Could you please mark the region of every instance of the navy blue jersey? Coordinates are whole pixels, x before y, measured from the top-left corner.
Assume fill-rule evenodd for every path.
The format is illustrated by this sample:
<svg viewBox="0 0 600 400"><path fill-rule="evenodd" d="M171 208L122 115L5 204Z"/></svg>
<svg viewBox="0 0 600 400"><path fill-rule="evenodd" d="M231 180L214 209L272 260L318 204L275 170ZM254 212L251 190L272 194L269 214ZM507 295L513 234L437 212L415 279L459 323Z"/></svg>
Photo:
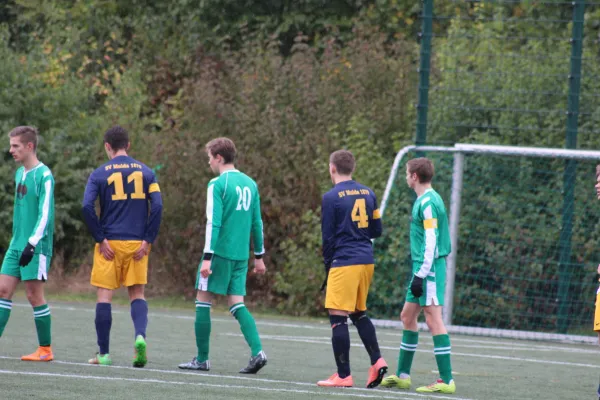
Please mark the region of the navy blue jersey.
<svg viewBox="0 0 600 400"><path fill-rule="evenodd" d="M158 183L152 170L145 165L128 156L117 156L94 171L90 176L86 186L83 203L83 212L85 221L96 242L101 243L104 239L113 240L144 240L149 243L153 243L158 233L162 214L162 200ZM98 219L95 208L95 202L98 197L100 204L100 218Z"/></svg>
<svg viewBox="0 0 600 400"><path fill-rule="evenodd" d="M371 239L381 236L382 230L382 224L375 194L371 189L352 180L351 180L338 183L328 192L323 196L322 205L322 234L324 263L326 268L363 264L374 264L373 252Z"/></svg>

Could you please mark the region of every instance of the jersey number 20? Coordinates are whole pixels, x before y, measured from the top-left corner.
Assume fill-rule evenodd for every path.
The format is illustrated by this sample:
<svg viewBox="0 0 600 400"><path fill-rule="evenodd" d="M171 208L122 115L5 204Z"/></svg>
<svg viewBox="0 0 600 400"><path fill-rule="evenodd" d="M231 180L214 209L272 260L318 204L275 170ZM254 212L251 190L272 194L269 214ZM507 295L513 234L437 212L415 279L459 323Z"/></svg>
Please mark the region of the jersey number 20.
<svg viewBox="0 0 600 400"><path fill-rule="evenodd" d="M236 188L236 192L238 196L238 201L237 205L236 210L242 210L242 208L246 211L248 211L250 207L251 203L251 193L250 189L246 186L242 187L241 189L238 185Z"/></svg>
<svg viewBox="0 0 600 400"><path fill-rule="evenodd" d="M368 228L369 224L368 214L366 208L366 201L364 198L360 198L355 201L351 215L352 221L358 223L358 228Z"/></svg>
<svg viewBox="0 0 600 400"><path fill-rule="evenodd" d="M113 201L122 200L128 200L128 195L124 192L123 175L121 172L115 172L108 177L107 181L109 185L114 184L115 193L111 197ZM145 199L146 195L143 188L143 176L142 171L136 171L127 176L127 182L129 183L134 182L134 192L130 194L130 199Z"/></svg>

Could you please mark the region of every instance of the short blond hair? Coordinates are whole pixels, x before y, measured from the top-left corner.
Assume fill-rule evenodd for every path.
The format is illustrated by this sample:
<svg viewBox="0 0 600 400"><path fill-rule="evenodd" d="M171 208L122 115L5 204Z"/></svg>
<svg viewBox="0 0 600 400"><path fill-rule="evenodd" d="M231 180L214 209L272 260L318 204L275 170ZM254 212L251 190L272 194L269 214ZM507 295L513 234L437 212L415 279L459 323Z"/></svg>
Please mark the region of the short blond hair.
<svg viewBox="0 0 600 400"><path fill-rule="evenodd" d="M9 132L8 136L12 138L18 136L23 144L32 143L33 145L33 149L36 150L38 141L38 129L34 127L30 126L18 126Z"/></svg>
<svg viewBox="0 0 600 400"><path fill-rule="evenodd" d="M229 164L234 163L237 154L234 142L230 139L225 137L221 137L212 140L207 143L205 148L207 152L209 152L214 158L218 155L222 155L225 164Z"/></svg>

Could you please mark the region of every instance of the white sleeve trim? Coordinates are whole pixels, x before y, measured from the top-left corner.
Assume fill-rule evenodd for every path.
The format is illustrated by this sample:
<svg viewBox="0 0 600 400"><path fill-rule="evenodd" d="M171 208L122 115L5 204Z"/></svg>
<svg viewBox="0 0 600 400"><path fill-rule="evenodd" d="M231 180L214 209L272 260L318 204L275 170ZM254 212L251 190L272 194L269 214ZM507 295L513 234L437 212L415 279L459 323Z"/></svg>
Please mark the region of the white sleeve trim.
<svg viewBox="0 0 600 400"><path fill-rule="evenodd" d="M435 255L435 251L437 246L437 241L435 233L435 229L425 229L425 240L424 261L416 275L421 278L425 278L431 270L433 263ZM423 212L424 220L431 219L433 218L432 212L431 205L428 205Z"/></svg>
<svg viewBox="0 0 600 400"><path fill-rule="evenodd" d="M206 210L207 220L206 229L205 242L204 253L212 253L215 251L211 249L212 231L213 224L212 222L213 216L214 202L213 198L214 190L214 184L212 184L208 187L207 196L207 203Z"/></svg>
<svg viewBox="0 0 600 400"><path fill-rule="evenodd" d="M33 236L29 237L29 243L36 246L43 237L46 230L49 217L50 200L52 196L52 184L51 180L45 181L45 193L46 193L42 209L42 216L39 224Z"/></svg>

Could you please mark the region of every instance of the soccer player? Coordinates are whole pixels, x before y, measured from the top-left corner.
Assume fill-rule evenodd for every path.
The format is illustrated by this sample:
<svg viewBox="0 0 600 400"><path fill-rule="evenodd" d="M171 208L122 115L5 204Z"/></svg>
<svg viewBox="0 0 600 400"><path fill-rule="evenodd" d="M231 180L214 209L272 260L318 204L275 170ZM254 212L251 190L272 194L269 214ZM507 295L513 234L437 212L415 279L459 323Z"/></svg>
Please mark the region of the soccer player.
<svg viewBox="0 0 600 400"><path fill-rule="evenodd" d="M337 372L327 379L317 383L318 386L333 387L349 387L353 386L349 360L350 340L347 322L348 316L357 329L360 337L370 357L371 364L367 380L367 388L373 388L379 385L388 367L380 352L374 326L366 313L366 301L374 270L374 259L371 239L381 236L382 224L375 194L371 189L352 180L352 174L355 168L355 159L350 151L340 150L330 154L329 171L334 187L323 196L322 205L322 231L323 253L328 282L326 294L325 306L328 310L332 331L332 344L335 361L337 365Z"/></svg>
<svg viewBox="0 0 600 400"><path fill-rule="evenodd" d="M412 361L418 345L418 327L417 322L421 309L423 309L429 329L433 335L434 353L441 377L430 385L417 388L417 392L429 393L436 392L450 394L455 392L456 388L452 375L451 362L451 349L450 340L442 319L442 310L446 281L446 265L445 258L451 251L446 209L440 195L430 186L434 173L434 165L428 158L417 158L407 162L406 179L408 186L416 192L417 198L413 206L410 230L410 244L413 267L413 274L401 316L404 327L398 363L397 374L386 377L381 386L409 389L411 384L410 372Z"/></svg>
<svg viewBox="0 0 600 400"><path fill-rule="evenodd" d="M180 364L178 368L202 371L210 371L209 344L211 329L210 311L214 294L227 295L230 313L238 320L243 335L251 350L251 355L248 365L238 372L246 374L254 374L267 364L267 358L264 352L254 319L244 304L251 236L254 247L254 273L264 274L266 270L263 258L265 252L263 242L263 225L261 216L259 191L256 182L235 168L236 149L234 144L229 138L217 138L207 143L206 147L210 168L218 176L208 182L206 214L207 219L204 255L197 274L196 287L197 291L196 304L195 334L198 353L190 362Z"/></svg>
<svg viewBox="0 0 600 400"><path fill-rule="evenodd" d="M47 279L53 250L54 212L54 179L49 168L38 160L36 153L38 138L38 130L30 126L18 126L9 133L10 143L10 153L15 161L23 165L17 169L15 176L15 195L13 217L12 237L9 248L4 257L0 273L0 336L1 336L10 316L12 305L12 297L19 281L24 281L27 297L32 307L39 345L38 349L32 354L20 358L25 361L53 361L53 355L51 347L51 317L50 310L44 296L44 283Z"/></svg>
<svg viewBox="0 0 600 400"><path fill-rule="evenodd" d="M130 147L128 132L118 125L107 130L104 135L104 147L110 160L93 172L88 179L83 202L83 213L86 224L96 243L90 283L97 288L97 300L95 321L99 351L95 357L89 360L89 364L112 365L109 353L109 341L112 322L111 305L113 291L123 285L127 287L131 305L131 315L135 331L135 337L133 366L141 368L147 363L146 348L146 331L148 320L148 306L144 296L144 289L147 282L148 256L152 244L158 235L162 214L162 200L159 186L152 170L126 153ZM100 205L100 218L96 215L95 202L98 197Z"/></svg>

